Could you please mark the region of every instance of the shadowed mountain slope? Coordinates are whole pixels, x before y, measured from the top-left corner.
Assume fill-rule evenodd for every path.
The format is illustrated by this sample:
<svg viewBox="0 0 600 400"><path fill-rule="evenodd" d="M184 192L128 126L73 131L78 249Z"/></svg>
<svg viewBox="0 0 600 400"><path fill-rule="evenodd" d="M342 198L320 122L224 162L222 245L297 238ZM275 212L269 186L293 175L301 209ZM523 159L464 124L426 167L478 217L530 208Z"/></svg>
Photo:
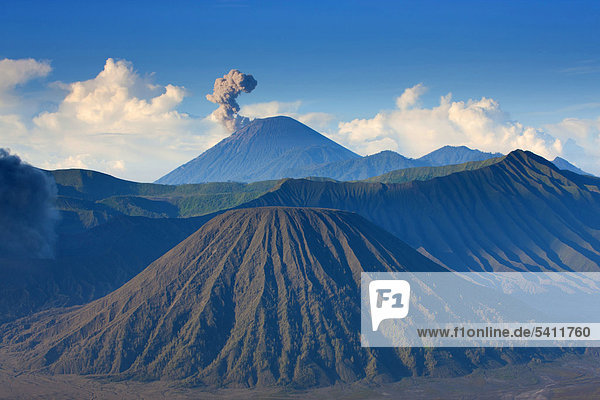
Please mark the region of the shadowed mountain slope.
<svg viewBox="0 0 600 400"><path fill-rule="evenodd" d="M315 167L337 161L358 158L359 156L296 120L288 117L280 116L255 120L192 160L157 180L160 184L175 184L230 181L247 182L293 177L305 176L303 172L307 167Z"/></svg>
<svg viewBox="0 0 600 400"><path fill-rule="evenodd" d="M0 257L0 323L52 307L66 306L85 303L103 296L119 287L137 274L150 263L158 258L198 229L210 216L185 219L154 219L119 215L94 228L81 232L60 235L55 259L9 259Z"/></svg>
<svg viewBox="0 0 600 400"><path fill-rule="evenodd" d="M499 162L477 170L461 172L425 181L415 181L403 184L323 182L300 180L286 180L279 187L244 206L274 206L324 207L356 212L384 228L423 253L455 270L560 270L597 271L600 267L600 179L560 170L550 162L530 152L514 151Z"/></svg>
<svg viewBox="0 0 600 400"><path fill-rule="evenodd" d="M116 291L87 305L65 310L50 310L3 326L0 330L2 359L15 361L21 368L38 369L53 373L105 374L144 379L186 379L191 383L250 386L275 384L309 386L381 376L396 379L402 376L424 373L428 367L409 350L360 348L360 275L361 271L442 271L441 267L415 251L395 237L355 214L334 210L287 208L256 208L231 211L216 217ZM471 361L448 359L449 363L462 363L457 368L469 368Z"/></svg>

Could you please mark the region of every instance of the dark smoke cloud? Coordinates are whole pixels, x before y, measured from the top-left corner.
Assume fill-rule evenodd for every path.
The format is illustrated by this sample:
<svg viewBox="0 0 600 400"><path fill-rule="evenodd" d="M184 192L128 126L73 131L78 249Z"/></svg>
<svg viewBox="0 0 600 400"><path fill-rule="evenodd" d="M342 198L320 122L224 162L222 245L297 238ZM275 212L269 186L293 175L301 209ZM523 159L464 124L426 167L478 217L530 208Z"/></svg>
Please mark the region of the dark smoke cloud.
<svg viewBox="0 0 600 400"><path fill-rule="evenodd" d="M0 257L20 257L49 258L53 257L53 247L56 237L54 228L58 217L58 213L55 207L56 187L54 180L42 171L22 162L18 156L10 154L7 150L0 148Z"/></svg>
<svg viewBox="0 0 600 400"><path fill-rule="evenodd" d="M232 69L229 73L215 80L213 93L206 96L208 100L214 103L219 104L219 108L212 113L213 118L221 123L232 132L242 127L249 122L249 118L238 115L240 108L236 100L241 92L250 93L257 85L256 79L251 75L242 73L236 69Z"/></svg>

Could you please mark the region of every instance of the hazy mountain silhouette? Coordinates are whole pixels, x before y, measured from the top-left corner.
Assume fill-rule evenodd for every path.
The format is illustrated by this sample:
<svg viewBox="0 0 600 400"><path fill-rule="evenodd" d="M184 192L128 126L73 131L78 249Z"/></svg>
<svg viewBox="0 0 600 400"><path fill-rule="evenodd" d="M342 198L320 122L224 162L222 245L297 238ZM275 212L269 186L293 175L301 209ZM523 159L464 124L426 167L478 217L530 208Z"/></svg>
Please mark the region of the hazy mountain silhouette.
<svg viewBox="0 0 600 400"><path fill-rule="evenodd" d="M481 161L493 158L501 157L504 155L500 153L489 153L478 150L471 149L465 146L451 146L447 145L430 153L418 159L422 163L427 166L440 166L458 164L475 161Z"/></svg>
<svg viewBox="0 0 600 400"><path fill-rule="evenodd" d="M358 158L359 156L296 120L288 117L280 116L255 120L192 160L159 179L156 183L171 184L235 181L246 182L305 176L302 171L309 167L314 167L337 161Z"/></svg>
<svg viewBox="0 0 600 400"><path fill-rule="evenodd" d="M566 170L579 174L584 175L592 175L575 166L565 159L560 157L557 157L552 161L559 169Z"/></svg>
<svg viewBox="0 0 600 400"><path fill-rule="evenodd" d="M157 180L161 184L185 184L207 182L222 182L227 181L252 182L285 178L324 177L340 180L360 180L380 175L392 171L407 168L456 164L502 156L500 153L487 153L461 146L457 147L446 146L418 159L408 158L389 150L365 157L361 157L292 118L280 116L262 119L257 119L192 160Z"/></svg>
<svg viewBox="0 0 600 400"><path fill-rule="evenodd" d="M481 162L503 156L499 153L487 153L470 149L464 146L445 146L418 159L405 157L393 151L388 150L372 155L354 159L334 162L320 167L306 169L304 176L313 176L326 177L342 181L364 180L394 171L417 168L447 166L472 162Z"/></svg>
<svg viewBox="0 0 600 400"><path fill-rule="evenodd" d="M453 269L462 270L562 270L597 271L600 267L600 179L560 170L550 162L530 152L514 151L499 162L476 170L460 172L426 181L417 181L401 184L322 182L302 180L285 180L280 187L243 206L300 206L333 208L356 212L394 234L410 245Z"/></svg>
<svg viewBox="0 0 600 400"><path fill-rule="evenodd" d="M319 167L306 169L305 176L326 177L343 181L357 180L369 178L390 171L427 165L417 160L405 157L393 151L386 150L369 156L340 161L332 163Z"/></svg>
<svg viewBox="0 0 600 400"><path fill-rule="evenodd" d="M186 379L192 383L252 386L273 384L309 386L384 376L393 379L427 371L423 358L414 360L419 351L367 348L360 347L360 275L361 271L439 271L444 270L392 235L355 214L335 210L288 208L257 208L231 211L216 217L116 291L87 305L64 310L50 310L3 326L1 351L24 369L39 369L51 373L106 374L143 379ZM456 360L446 357L447 363L459 369L473 367L474 361Z"/></svg>

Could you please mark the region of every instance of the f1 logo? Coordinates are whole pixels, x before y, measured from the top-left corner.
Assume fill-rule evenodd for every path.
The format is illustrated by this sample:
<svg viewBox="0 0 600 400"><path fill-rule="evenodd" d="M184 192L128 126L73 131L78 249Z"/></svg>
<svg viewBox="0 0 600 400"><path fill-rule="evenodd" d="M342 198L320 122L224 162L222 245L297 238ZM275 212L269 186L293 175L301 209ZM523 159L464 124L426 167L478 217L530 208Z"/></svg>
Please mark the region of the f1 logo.
<svg viewBox="0 0 600 400"><path fill-rule="evenodd" d="M408 314L409 309L410 285L407 281L401 280L374 280L369 283L369 294L372 324L372 330L377 331L381 322L386 319L400 319L405 318Z"/></svg>

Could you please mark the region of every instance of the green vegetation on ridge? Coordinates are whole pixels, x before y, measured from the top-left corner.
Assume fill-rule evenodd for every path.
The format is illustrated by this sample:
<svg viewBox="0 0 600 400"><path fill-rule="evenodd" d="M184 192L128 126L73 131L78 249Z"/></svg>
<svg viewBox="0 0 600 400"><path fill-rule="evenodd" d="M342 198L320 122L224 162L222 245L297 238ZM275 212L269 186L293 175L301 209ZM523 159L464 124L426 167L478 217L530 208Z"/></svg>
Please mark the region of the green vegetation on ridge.
<svg viewBox="0 0 600 400"><path fill-rule="evenodd" d="M95 171L75 169L49 171L56 180L59 195L58 206L62 211L76 214L82 227L88 228L95 226L118 214L156 218L174 218L199 216L236 207L259 197L276 187L280 181L262 181L250 183L230 182L216 182L197 184L169 185L149 183L139 183L120 179ZM394 171L363 180L365 182L402 183L417 180L426 180L448 175L457 172L477 169L500 162L503 157L446 166L409 168ZM329 178L314 177L309 180L334 181Z"/></svg>
<svg viewBox="0 0 600 400"><path fill-rule="evenodd" d="M259 197L276 185L277 181L264 181L252 183L226 182L198 184L172 185L133 182L119 179L96 171L69 169L48 172L55 178L59 194L58 207L63 211L77 213L85 227L95 226L94 221L106 219L117 213L133 216L142 216L154 218L199 216L230 208Z"/></svg>
<svg viewBox="0 0 600 400"><path fill-rule="evenodd" d="M409 168L392 171L382 175L373 177L363 180L365 182L394 183L404 183L412 181L423 181L452 174L458 172L474 170L498 163L504 159L504 157L497 157L488 159L481 161L473 161L460 164L440 166L433 166Z"/></svg>

